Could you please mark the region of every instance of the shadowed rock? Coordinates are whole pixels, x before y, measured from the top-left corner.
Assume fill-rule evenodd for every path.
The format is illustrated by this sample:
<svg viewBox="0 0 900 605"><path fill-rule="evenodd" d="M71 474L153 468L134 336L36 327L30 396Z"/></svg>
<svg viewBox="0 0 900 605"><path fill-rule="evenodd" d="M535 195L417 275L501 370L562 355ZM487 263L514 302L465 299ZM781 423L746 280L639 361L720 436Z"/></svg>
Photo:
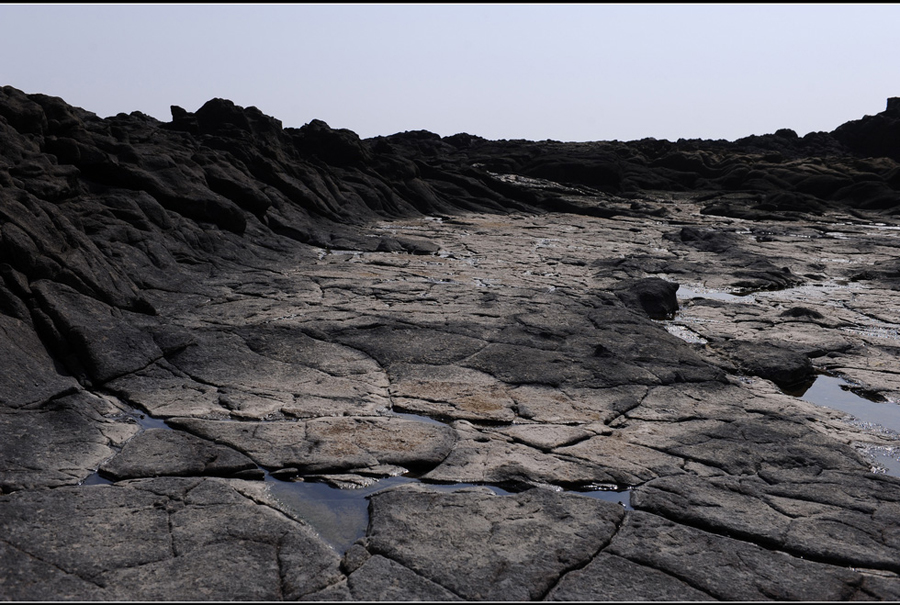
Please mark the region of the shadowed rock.
<svg viewBox="0 0 900 605"><path fill-rule="evenodd" d="M667 282L659 278L649 278L640 280L622 282L615 292L617 297L628 307L645 313L652 319L671 319L678 310L678 303L676 295L678 284Z"/></svg>
<svg viewBox="0 0 900 605"><path fill-rule="evenodd" d="M770 380L783 389L789 389L811 383L817 373L808 357L786 348L768 343L731 340L720 343L711 343L711 347L723 353L741 372Z"/></svg>

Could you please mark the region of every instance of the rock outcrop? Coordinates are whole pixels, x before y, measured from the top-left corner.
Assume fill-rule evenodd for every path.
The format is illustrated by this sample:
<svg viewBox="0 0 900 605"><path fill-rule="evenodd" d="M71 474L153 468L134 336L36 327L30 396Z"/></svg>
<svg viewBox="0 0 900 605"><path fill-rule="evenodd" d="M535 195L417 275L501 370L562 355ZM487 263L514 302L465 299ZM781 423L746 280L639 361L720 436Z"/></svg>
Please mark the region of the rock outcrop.
<svg viewBox="0 0 900 605"><path fill-rule="evenodd" d="M736 141L528 142L410 132L366 140L318 120L290 129L258 109L215 98L194 112L173 106L170 123L135 112L102 118L54 97L0 88L0 596L10 600L895 600L900 598L900 478L873 455L900 447L896 428L845 422L844 413L796 397L823 371L850 379L846 390L880 400L891 419L899 399L896 219L900 206L897 99L883 113L801 138L788 129Z"/></svg>

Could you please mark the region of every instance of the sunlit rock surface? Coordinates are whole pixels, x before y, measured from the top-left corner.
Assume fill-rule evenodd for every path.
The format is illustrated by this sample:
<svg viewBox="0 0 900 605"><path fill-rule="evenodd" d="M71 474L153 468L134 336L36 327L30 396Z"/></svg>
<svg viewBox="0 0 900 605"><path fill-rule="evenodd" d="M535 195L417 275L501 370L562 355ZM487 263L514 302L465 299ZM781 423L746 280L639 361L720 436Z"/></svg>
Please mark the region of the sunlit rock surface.
<svg viewBox="0 0 900 605"><path fill-rule="evenodd" d="M843 376L848 390L881 404L885 419L900 416L900 306L897 302L900 171L895 147L872 143L900 123L895 109L801 138L787 130L737 141L527 142L410 132L367 140L317 121L293 130L259 111L216 98L193 113L175 107L169 124L133 112L103 119L56 98L3 87L0 98L0 595L9 600L897 600L900 596L900 479L871 453L899 451L897 431L798 398L821 371Z"/></svg>

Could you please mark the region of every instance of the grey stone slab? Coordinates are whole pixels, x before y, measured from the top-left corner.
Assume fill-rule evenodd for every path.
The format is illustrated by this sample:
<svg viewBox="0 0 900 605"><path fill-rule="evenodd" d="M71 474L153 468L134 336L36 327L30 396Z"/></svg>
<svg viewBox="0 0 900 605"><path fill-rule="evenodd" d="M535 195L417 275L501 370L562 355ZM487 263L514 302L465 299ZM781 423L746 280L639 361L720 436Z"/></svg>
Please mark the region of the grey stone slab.
<svg viewBox="0 0 900 605"><path fill-rule="evenodd" d="M536 488L516 495L500 496L475 492L446 493L400 487L371 496L369 531L366 544L369 551L397 561L414 572L468 600L528 600L542 598L565 571L585 564L611 538L625 513L620 506L576 495L565 495L549 490Z"/></svg>
<svg viewBox="0 0 900 605"><path fill-rule="evenodd" d="M231 475L244 470L255 469L256 465L250 458L229 447L213 443L183 432L164 429L148 429L127 442L120 452L100 466L100 470L105 474L117 480L124 479L170 475L180 476L203 475Z"/></svg>
<svg viewBox="0 0 900 605"><path fill-rule="evenodd" d="M75 487L11 494L0 498L0 526L4 545L12 549L17 560L37 561L71 578L34 593L55 601L82 593L86 585L103 587L87 598L119 600L296 599L339 581L338 555L305 526L236 492L241 483L217 479L172 478L124 482L116 485ZM15 567L0 568L0 583L16 596L29 594L34 578Z"/></svg>
<svg viewBox="0 0 900 605"><path fill-rule="evenodd" d="M20 410L15 413L0 413L0 491L8 491L72 485L82 481L115 453L114 447L138 431L137 424L103 417L94 406L103 404L95 397L82 391L55 400L41 409Z"/></svg>
<svg viewBox="0 0 900 605"><path fill-rule="evenodd" d="M704 479L692 477L657 479L637 489L632 496L632 505L636 508L651 511L681 522L765 544L800 557L841 565L898 571L900 497L900 482L895 478L869 474L828 472L789 477L785 472L739 478L719 477Z"/></svg>
<svg viewBox="0 0 900 605"><path fill-rule="evenodd" d="M687 527L646 513L629 513L624 525L604 552L657 569L719 600L810 600L814 601L847 600L857 595L862 578L859 573L846 568L808 561L749 543Z"/></svg>
<svg viewBox="0 0 900 605"><path fill-rule="evenodd" d="M615 555L600 553L585 567L566 574L547 596L547 600L570 601L694 601L715 600L712 596L671 575L654 568L639 564Z"/></svg>
<svg viewBox="0 0 900 605"><path fill-rule="evenodd" d="M462 599L452 592L443 587L416 574L403 565L375 554L349 576L347 581L350 593L356 600L399 601L457 601Z"/></svg>
<svg viewBox="0 0 900 605"><path fill-rule="evenodd" d="M384 464L412 467L433 467L447 456L457 439L456 433L447 426L393 417L374 417L370 418L323 418L305 421L285 422L245 422L211 421L195 419L175 419L172 424L207 438L230 446L244 453L261 465L272 468L294 467L308 473L315 473L372 467Z"/></svg>

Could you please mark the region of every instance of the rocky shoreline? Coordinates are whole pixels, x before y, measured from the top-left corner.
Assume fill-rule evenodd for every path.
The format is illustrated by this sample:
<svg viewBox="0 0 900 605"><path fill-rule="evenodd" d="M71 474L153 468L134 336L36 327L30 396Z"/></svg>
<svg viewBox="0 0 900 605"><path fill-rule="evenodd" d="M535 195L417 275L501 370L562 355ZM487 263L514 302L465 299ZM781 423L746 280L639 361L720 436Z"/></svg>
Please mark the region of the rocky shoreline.
<svg viewBox="0 0 900 605"><path fill-rule="evenodd" d="M414 132L367 140L317 121L293 130L257 110L216 99L193 114L176 107L168 124L137 113L101 119L60 99L4 87L0 93L0 535L0 596L14 600L897 600L900 596L900 479L870 455L900 448L897 430L846 421L845 413L797 398L822 372L841 377L893 414L900 397L897 239L900 234L900 104L892 98L885 112L802 138L788 130L738 141L528 142ZM367 507L310 506L294 488L308 484L360 495Z"/></svg>

